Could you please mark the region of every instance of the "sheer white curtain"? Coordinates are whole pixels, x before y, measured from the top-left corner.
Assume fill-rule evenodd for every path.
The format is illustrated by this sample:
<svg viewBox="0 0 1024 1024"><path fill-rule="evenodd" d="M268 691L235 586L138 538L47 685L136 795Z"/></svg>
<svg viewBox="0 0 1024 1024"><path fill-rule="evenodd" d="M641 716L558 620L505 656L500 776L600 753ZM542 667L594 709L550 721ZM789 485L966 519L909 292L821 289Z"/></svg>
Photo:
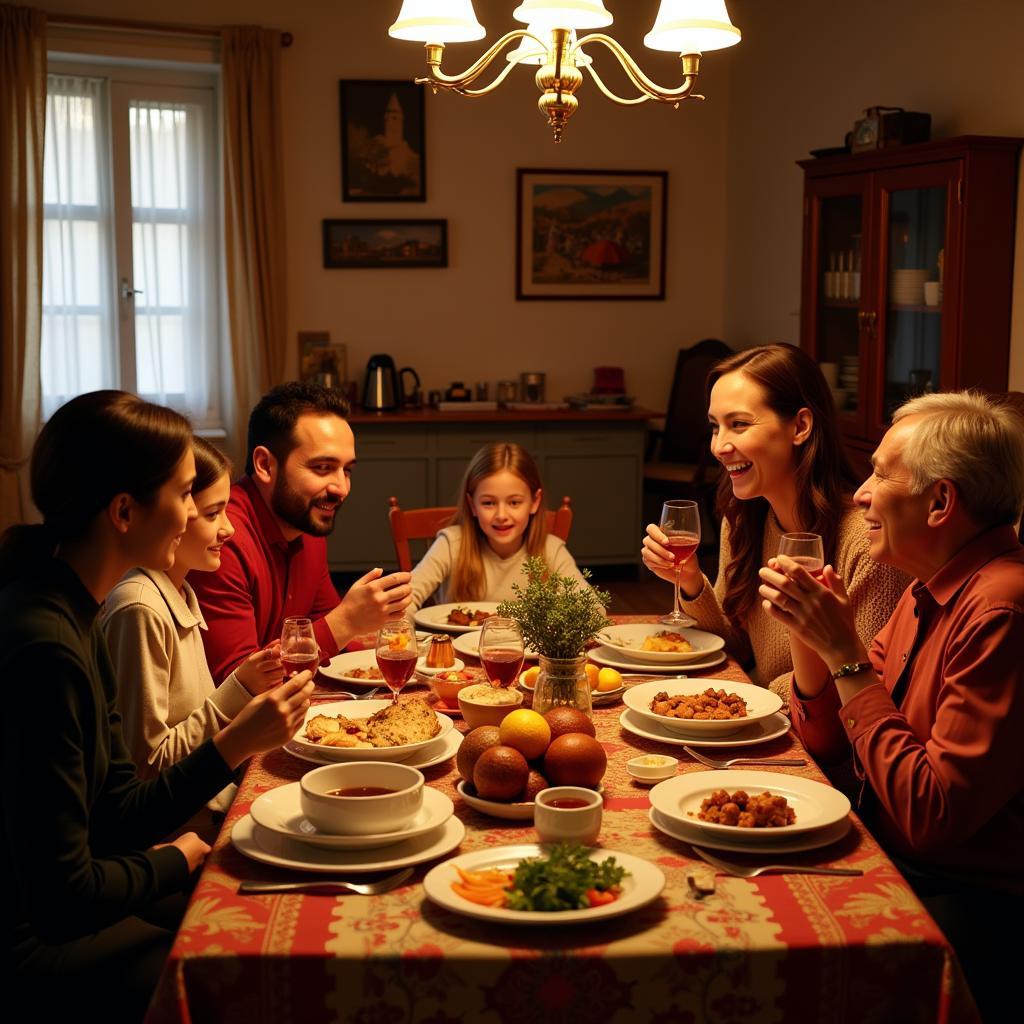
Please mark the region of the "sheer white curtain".
<svg viewBox="0 0 1024 1024"><path fill-rule="evenodd" d="M41 367L44 419L65 402L81 392L117 385L112 238L112 212L109 159L110 146L104 81L98 79L50 75L47 84L44 172L44 256Z"/></svg>

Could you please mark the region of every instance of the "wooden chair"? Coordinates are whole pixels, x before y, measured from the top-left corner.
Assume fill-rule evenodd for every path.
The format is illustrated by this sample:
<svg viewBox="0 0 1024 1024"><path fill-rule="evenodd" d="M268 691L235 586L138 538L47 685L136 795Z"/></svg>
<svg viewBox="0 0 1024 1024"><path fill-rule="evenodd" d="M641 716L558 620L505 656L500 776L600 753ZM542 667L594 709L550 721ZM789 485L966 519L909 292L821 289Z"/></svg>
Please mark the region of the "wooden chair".
<svg viewBox="0 0 1024 1024"><path fill-rule="evenodd" d="M432 540L439 531L450 523L456 511L454 506L402 510L399 505L397 498L393 496L389 498L389 520L399 571L411 571L413 563L409 544L410 540ZM546 511L548 532L567 543L573 520L573 513L570 497L564 496L559 509Z"/></svg>
<svg viewBox="0 0 1024 1024"><path fill-rule="evenodd" d="M1016 391L1008 391L1006 392L996 392L991 394L991 398L1015 409L1017 413L1024 417L1024 392ZM1018 520L1017 526L1018 538L1024 544L1024 520Z"/></svg>
<svg viewBox="0 0 1024 1024"><path fill-rule="evenodd" d="M714 497L719 473L717 463L710 453L710 427L708 423L705 390L707 375L713 366L732 353L732 349L719 339L704 339L695 345L679 351L663 429L652 432L644 467L644 492L653 492L653 497L691 498L701 504L707 517L714 521Z"/></svg>

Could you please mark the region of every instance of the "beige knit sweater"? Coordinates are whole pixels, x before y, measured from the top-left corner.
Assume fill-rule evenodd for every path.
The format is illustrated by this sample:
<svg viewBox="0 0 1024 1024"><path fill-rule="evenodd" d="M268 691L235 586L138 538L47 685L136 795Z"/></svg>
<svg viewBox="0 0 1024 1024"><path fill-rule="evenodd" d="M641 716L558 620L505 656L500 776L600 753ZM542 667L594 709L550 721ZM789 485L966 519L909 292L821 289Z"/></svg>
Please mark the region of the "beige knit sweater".
<svg viewBox="0 0 1024 1024"><path fill-rule="evenodd" d="M758 600L742 628L725 617L721 603L725 593L725 568L732 559L728 523L722 522L718 581L713 588L705 576L703 589L696 599L682 602L684 612L694 618L700 627L725 637L728 650L742 663L748 663L752 657L755 664L752 674L756 683L767 686L788 702L792 676L792 663L787 629L767 615ZM869 555L866 529L859 509L849 509L840 521L834 558L830 561L846 587L852 603L858 634L866 646L890 616L900 596L910 582L909 578L891 567L874 562ZM766 521L762 546L762 564L777 552L782 532L774 515L770 513Z"/></svg>

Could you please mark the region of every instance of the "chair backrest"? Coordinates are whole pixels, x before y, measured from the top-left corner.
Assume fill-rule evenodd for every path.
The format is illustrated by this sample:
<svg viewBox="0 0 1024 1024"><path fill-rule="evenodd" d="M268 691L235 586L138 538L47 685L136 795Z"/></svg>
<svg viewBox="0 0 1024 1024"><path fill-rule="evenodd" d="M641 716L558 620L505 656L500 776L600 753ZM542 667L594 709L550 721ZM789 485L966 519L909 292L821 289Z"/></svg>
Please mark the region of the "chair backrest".
<svg viewBox="0 0 1024 1024"><path fill-rule="evenodd" d="M722 359L732 354L732 349L722 341L715 339L704 339L693 346L679 351L665 419L665 426L660 458L663 462L699 463L707 452L710 433L705 397L705 384L710 369Z"/></svg>
<svg viewBox="0 0 1024 1024"><path fill-rule="evenodd" d="M399 505L397 498L393 496L389 498L389 520L399 571L411 571L413 563L409 542L413 540L432 540L439 531L450 523L456 511L454 506L402 510ZM572 526L573 514L570 497L564 496L558 510L546 510L548 532L567 543Z"/></svg>
<svg viewBox="0 0 1024 1024"><path fill-rule="evenodd" d="M1015 409L1024 418L1024 392L1016 391L1008 391L1006 392L998 392L992 393L991 397L996 400ZM1017 531L1019 540L1024 544L1024 519L1017 521Z"/></svg>

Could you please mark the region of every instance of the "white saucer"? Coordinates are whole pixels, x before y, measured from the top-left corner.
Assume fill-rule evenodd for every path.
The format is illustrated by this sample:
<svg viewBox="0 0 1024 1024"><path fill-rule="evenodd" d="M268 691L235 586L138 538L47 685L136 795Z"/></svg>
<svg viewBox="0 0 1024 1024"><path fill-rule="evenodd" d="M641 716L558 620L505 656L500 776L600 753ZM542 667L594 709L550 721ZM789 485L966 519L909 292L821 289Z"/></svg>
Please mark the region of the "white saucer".
<svg viewBox="0 0 1024 1024"><path fill-rule="evenodd" d="M785 735L791 727L790 720L780 712L746 726L739 730L720 737L708 736L689 737L677 732L672 732L663 727L649 724L634 712L627 708L620 714L619 723L624 730L642 738L674 746L686 745L705 748L723 748L763 743Z"/></svg>
<svg viewBox="0 0 1024 1024"><path fill-rule="evenodd" d="M705 659L671 665L630 660L613 649L602 644L587 652L587 657L598 663L631 673L652 675L667 674L676 675L689 674L697 670L703 670L719 665L727 659L723 650Z"/></svg>
<svg viewBox="0 0 1024 1024"><path fill-rule="evenodd" d="M437 738L429 745L402 761L406 766L419 769L429 768L447 761L456 754L463 738L463 734L453 729L446 734ZM308 763L319 765L339 763L337 759L318 756L315 750L310 752L291 741L284 745L282 749L292 756Z"/></svg>
<svg viewBox="0 0 1024 1024"><path fill-rule="evenodd" d="M231 833L232 843L241 854L254 860L274 866L318 873L360 873L391 870L435 859L448 853L459 845L465 836L465 828L460 820L453 815L442 825L416 838L401 841L384 851L368 850L332 850L314 847L263 828L256 824L251 815L247 814L236 822Z"/></svg>
<svg viewBox="0 0 1024 1024"><path fill-rule="evenodd" d="M430 787L423 787L423 808L405 828L390 833L359 835L339 835L322 833L305 818L301 808L300 784L298 782L282 786L262 794L251 804L250 814L258 826L312 846L336 849L372 849L386 847L424 834L442 825L454 812L454 805L448 796Z"/></svg>
<svg viewBox="0 0 1024 1024"><path fill-rule="evenodd" d="M738 842L702 831L681 821L667 818L652 807L649 811L649 819L656 829L672 837L693 845L746 854L788 854L821 848L842 839L849 831L851 823L848 817L832 825L786 839L773 840L769 839L760 840L755 844Z"/></svg>
<svg viewBox="0 0 1024 1024"><path fill-rule="evenodd" d="M466 781L461 779L457 785L457 791L461 798L472 808L488 815L506 820L525 821L532 821L535 807L534 802L503 802L486 799L466 791Z"/></svg>

